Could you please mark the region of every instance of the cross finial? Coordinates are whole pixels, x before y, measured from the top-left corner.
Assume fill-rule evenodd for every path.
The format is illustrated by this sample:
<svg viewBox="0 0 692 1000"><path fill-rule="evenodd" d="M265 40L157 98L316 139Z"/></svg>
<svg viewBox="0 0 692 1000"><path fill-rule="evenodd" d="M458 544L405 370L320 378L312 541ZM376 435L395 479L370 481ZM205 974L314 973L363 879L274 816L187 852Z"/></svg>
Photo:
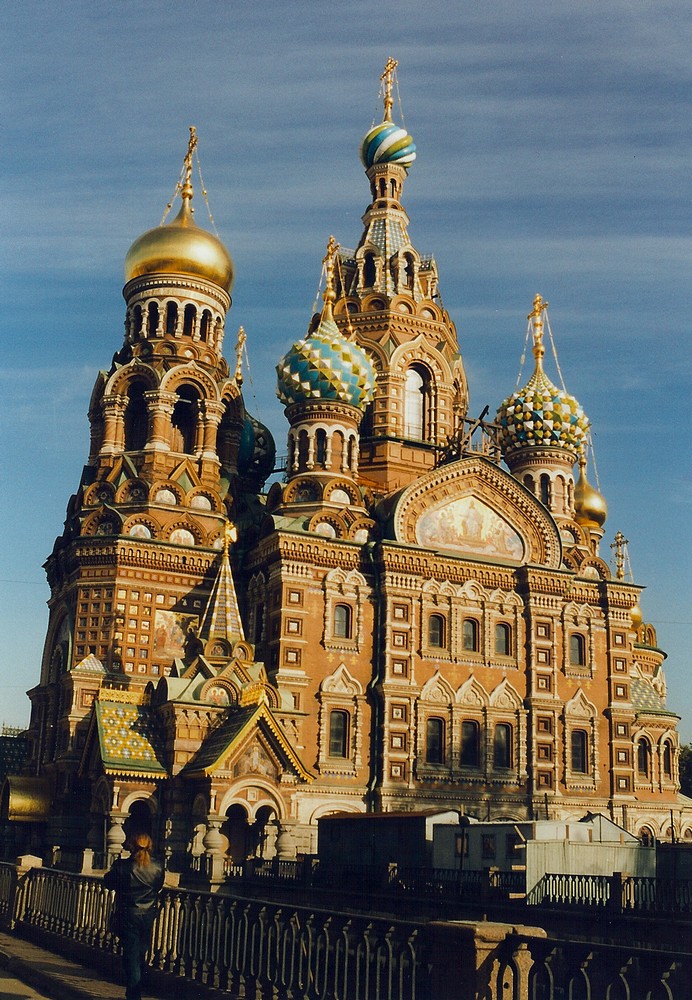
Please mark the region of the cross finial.
<svg viewBox="0 0 692 1000"><path fill-rule="evenodd" d="M243 349L247 338L244 329L241 325L239 328L235 351L236 353L236 361L235 380L238 385L242 385L243 380L242 369L242 359Z"/></svg>
<svg viewBox="0 0 692 1000"><path fill-rule="evenodd" d="M383 84L384 94L384 121L391 121L391 115L393 103L392 92L394 74L399 62L390 56L387 61L384 71L380 78Z"/></svg>
<svg viewBox="0 0 692 1000"><path fill-rule="evenodd" d="M187 152L184 161L184 178L180 196L184 199L191 199L193 194L192 184L191 180L192 176L192 160L194 151L198 143L197 135L195 126L189 126L190 133Z"/></svg>
<svg viewBox="0 0 692 1000"><path fill-rule="evenodd" d="M325 290L323 294L323 298L325 305L323 312L323 317L327 313L330 319L332 305L336 298L336 294L334 285L336 253L339 247L332 234L329 239L325 257L322 259L325 267Z"/></svg>
<svg viewBox="0 0 692 1000"><path fill-rule="evenodd" d="M536 294L533 303L533 307L527 318L532 324L533 346L533 353L537 366L541 366L545 350L543 342L543 313L549 304L541 298L541 294Z"/></svg>
<svg viewBox="0 0 692 1000"><path fill-rule="evenodd" d="M610 546L615 553L616 573L616 577L619 581L624 579L624 571L626 552L628 541L619 529L615 536L614 542Z"/></svg>

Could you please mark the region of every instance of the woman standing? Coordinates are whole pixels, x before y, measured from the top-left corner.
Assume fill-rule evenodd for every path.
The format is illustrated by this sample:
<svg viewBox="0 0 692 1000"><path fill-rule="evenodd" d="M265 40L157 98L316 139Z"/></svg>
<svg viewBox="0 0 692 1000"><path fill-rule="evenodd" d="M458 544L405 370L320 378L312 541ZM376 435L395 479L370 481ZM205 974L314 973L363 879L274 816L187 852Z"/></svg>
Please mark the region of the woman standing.
<svg viewBox="0 0 692 1000"><path fill-rule="evenodd" d="M132 836L126 846L131 853L128 859L117 858L103 880L105 887L115 890L115 926L122 945L122 957L126 986L126 1000L141 1000L141 988L142 970L156 912L157 895L163 885L164 877L161 865L151 857L152 839L147 833L139 833Z"/></svg>

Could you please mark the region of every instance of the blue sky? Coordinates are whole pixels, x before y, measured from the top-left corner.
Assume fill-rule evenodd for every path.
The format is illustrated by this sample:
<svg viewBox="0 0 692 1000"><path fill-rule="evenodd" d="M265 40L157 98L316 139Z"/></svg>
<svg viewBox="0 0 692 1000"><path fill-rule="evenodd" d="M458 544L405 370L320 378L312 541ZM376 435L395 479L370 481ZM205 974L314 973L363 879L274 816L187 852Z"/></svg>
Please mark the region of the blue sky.
<svg viewBox="0 0 692 1000"><path fill-rule="evenodd" d="M591 418L600 485L610 505L602 556L618 529L626 535L635 582L646 585L641 608L667 652L668 705L682 715L681 736L692 741L690 574L689 345L691 16L687 2L472 2L339 2L195 2L24 2L4 7L0 78L8 114L4 131L2 273L5 285L0 378L2 509L0 721L25 725L30 707L24 692L38 681L49 594L42 566L58 534L88 451L87 408L97 369L108 366L123 337L122 263L131 241L159 221L175 186L191 123L197 126L204 179L218 231L236 261L234 303L227 325L227 356L240 323L246 328L251 369L246 385L249 408L273 430L280 454L285 450L286 425L274 389L274 365L309 322L328 236L355 247L370 192L357 153L360 139L379 112L378 79L388 55L397 57L404 117L419 149L403 194L414 245L437 256L443 301L456 323L471 390L471 411L494 408L514 389L532 297L539 291L547 300L565 382ZM197 197L198 222L206 223L204 203Z"/></svg>

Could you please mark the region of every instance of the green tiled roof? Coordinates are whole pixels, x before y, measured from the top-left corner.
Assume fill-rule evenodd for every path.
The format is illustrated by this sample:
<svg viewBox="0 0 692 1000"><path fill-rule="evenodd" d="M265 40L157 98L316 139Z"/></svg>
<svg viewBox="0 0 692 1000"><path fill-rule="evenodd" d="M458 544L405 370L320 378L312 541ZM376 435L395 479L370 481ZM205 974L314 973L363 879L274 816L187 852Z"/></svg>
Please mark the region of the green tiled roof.
<svg viewBox="0 0 692 1000"><path fill-rule="evenodd" d="M134 704L104 702L97 700L96 705L96 716L102 762L107 773L147 773L158 776L166 775L167 771L163 761L162 743L148 707Z"/></svg>

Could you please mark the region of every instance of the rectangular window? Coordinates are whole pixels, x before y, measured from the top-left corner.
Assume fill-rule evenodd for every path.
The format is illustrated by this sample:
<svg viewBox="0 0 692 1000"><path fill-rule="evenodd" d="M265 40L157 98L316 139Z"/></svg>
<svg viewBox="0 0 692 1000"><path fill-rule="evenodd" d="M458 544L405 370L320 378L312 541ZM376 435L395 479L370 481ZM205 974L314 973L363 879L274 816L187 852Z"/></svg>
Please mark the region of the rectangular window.
<svg viewBox="0 0 692 1000"><path fill-rule="evenodd" d="M571 769L573 773L579 773L584 774L588 773L588 734L583 730L576 729L572 731L571 740Z"/></svg>
<svg viewBox="0 0 692 1000"><path fill-rule="evenodd" d="M496 856L495 835L491 834L483 834L481 840L481 855L483 860L494 860Z"/></svg>
<svg viewBox="0 0 692 1000"><path fill-rule="evenodd" d="M477 721L471 720L462 721L460 762L462 766L477 767L480 765L480 727Z"/></svg>

